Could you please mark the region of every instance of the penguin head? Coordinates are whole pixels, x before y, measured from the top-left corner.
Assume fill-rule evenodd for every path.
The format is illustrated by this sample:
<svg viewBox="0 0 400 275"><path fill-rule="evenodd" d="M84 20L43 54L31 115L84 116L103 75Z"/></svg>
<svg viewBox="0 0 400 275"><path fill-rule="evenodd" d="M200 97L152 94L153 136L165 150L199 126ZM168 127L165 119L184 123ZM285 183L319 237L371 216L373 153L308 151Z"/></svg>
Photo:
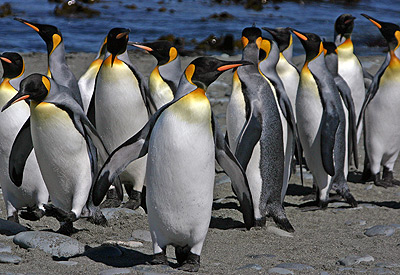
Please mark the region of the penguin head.
<svg viewBox="0 0 400 275"><path fill-rule="evenodd" d="M369 20L376 26L377 26L381 33L383 35L387 42L390 50L394 50L398 47L400 40L400 27L397 25L392 23L380 21L373 18L365 14L360 14L365 17Z"/></svg>
<svg viewBox="0 0 400 275"><path fill-rule="evenodd" d="M61 33L58 28L52 25L33 23L20 18L13 18L16 20L25 24L35 30L41 37L45 42L46 44L48 53L51 54L54 50L63 40Z"/></svg>
<svg viewBox="0 0 400 275"><path fill-rule="evenodd" d="M321 38L317 35L313 33L303 33L299 31L292 29L290 30L298 37L302 44L305 50L306 54L306 61L310 61L319 55L323 52L323 48Z"/></svg>
<svg viewBox="0 0 400 275"><path fill-rule="evenodd" d="M262 40L260 44L260 47L259 60L262 61L268 58L269 55L271 51L272 45L272 41L270 39L266 38L262 38Z"/></svg>
<svg viewBox="0 0 400 275"><path fill-rule="evenodd" d="M48 77L41 74L35 73L30 75L21 81L20 86L19 92L8 102L3 106L2 111L3 111L15 103L24 100L33 100L39 102L43 101L47 96L49 92L51 87L51 83Z"/></svg>
<svg viewBox="0 0 400 275"><path fill-rule="evenodd" d="M13 52L4 52L4 53L0 55L0 59L3 69L3 78L7 78L11 79L16 78L20 76L24 73L25 67L25 65L22 56L17 53Z"/></svg>
<svg viewBox="0 0 400 275"><path fill-rule="evenodd" d="M336 19L335 24L335 32L342 37L348 38L351 36L354 26L354 21L356 18L350 14L342 14Z"/></svg>
<svg viewBox="0 0 400 275"><path fill-rule="evenodd" d="M333 42L327 41L323 41L323 46L325 54L326 55L334 54L337 55L337 48L335 43Z"/></svg>
<svg viewBox="0 0 400 275"><path fill-rule="evenodd" d="M109 32L107 36L107 51L111 53L112 57L112 63L113 63L116 56L121 54L125 52L127 48L127 45L129 38L130 29L124 28L114 28L109 31Z"/></svg>
<svg viewBox="0 0 400 275"><path fill-rule="evenodd" d="M128 44L145 50L147 51L156 58L159 66L165 65L166 64L175 59L178 55L177 49L173 46L171 42L167 41L154 41L156 42L140 43L128 42Z"/></svg>
<svg viewBox="0 0 400 275"><path fill-rule="evenodd" d="M292 43L292 36L290 32L290 28L274 28L276 29L264 27L261 29L263 29L267 31L271 34L273 38L277 43L279 47L279 51L282 52L289 47Z"/></svg>
<svg viewBox="0 0 400 275"><path fill-rule="evenodd" d="M244 60L238 61L224 61L211 57L199 57L190 63L184 72L187 80L194 85L202 89L206 90L208 86L218 78L224 71L244 65L248 65L253 63Z"/></svg>
<svg viewBox="0 0 400 275"><path fill-rule="evenodd" d="M248 44L256 44L259 49L262 39L262 34L260 29L256 27L249 27L242 30L242 37L241 39L243 47L245 49Z"/></svg>

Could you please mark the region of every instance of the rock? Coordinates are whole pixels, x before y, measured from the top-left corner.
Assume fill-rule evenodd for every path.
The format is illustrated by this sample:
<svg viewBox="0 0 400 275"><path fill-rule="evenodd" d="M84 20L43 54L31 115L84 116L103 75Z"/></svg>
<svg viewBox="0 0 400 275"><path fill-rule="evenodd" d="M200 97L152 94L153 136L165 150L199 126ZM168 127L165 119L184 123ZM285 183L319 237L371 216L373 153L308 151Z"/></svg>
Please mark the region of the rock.
<svg viewBox="0 0 400 275"><path fill-rule="evenodd" d="M89 8L74 0L70 0L63 3L55 8L54 13L57 16L73 17L84 18L89 18L91 17L100 15L100 12L96 10Z"/></svg>
<svg viewBox="0 0 400 275"><path fill-rule="evenodd" d="M381 235L386 236L390 236L394 234L395 232L395 228L391 226L383 225L376 225L366 230L364 234L369 237L377 236Z"/></svg>
<svg viewBox="0 0 400 275"><path fill-rule="evenodd" d="M111 218L117 219L123 216L129 216L142 215L141 212L141 210L138 210L142 207L137 208L139 209L134 210L126 208L102 208L101 211L107 220L113 219Z"/></svg>
<svg viewBox="0 0 400 275"><path fill-rule="evenodd" d="M370 184L368 185L363 189L368 190L370 190L374 187L372 186L374 185Z"/></svg>
<svg viewBox="0 0 400 275"><path fill-rule="evenodd" d="M9 236L18 234L18 233L27 231L30 230L26 227L20 224L11 221L3 220L5 219L0 219L0 234Z"/></svg>
<svg viewBox="0 0 400 275"><path fill-rule="evenodd" d="M100 258L120 257L122 254L121 250L116 247L117 246L106 245L102 245L98 247L91 248L85 251L83 255L84 255L92 259L93 258L99 259Z"/></svg>
<svg viewBox="0 0 400 275"><path fill-rule="evenodd" d="M11 16L12 14L11 4L7 2L6 2L2 5L0 5L0 18L2 17Z"/></svg>
<svg viewBox="0 0 400 275"><path fill-rule="evenodd" d="M349 204L348 203L340 202L333 202L329 204L330 207L337 208L348 208L349 206Z"/></svg>
<svg viewBox="0 0 400 275"><path fill-rule="evenodd" d="M308 265L296 263L282 263L275 266L276 267L285 269L294 270L316 270L313 267Z"/></svg>
<svg viewBox="0 0 400 275"><path fill-rule="evenodd" d="M143 243L135 241L119 241L109 240L103 243L105 245L110 245L121 246L129 248L135 248L142 247L143 245Z"/></svg>
<svg viewBox="0 0 400 275"><path fill-rule="evenodd" d="M17 264L21 262L22 260L23 259L18 256L7 253L0 253L0 263L10 263Z"/></svg>
<svg viewBox="0 0 400 275"><path fill-rule="evenodd" d="M369 262L374 261L374 258L372 256L368 255L364 256L350 255L340 260L337 262L341 265L346 266L351 266L356 265L362 262Z"/></svg>
<svg viewBox="0 0 400 275"><path fill-rule="evenodd" d="M400 267L400 264L396 263L378 263L377 262L376 267L385 268L395 268Z"/></svg>
<svg viewBox="0 0 400 275"><path fill-rule="evenodd" d="M219 13L215 13L209 16L208 18L211 19L215 19L219 21L223 21L230 20L234 19L235 17L227 12L223 12ZM207 20L206 18L205 20Z"/></svg>
<svg viewBox="0 0 400 275"><path fill-rule="evenodd" d="M367 203L364 203L359 205L368 209L372 209L376 208L376 205L371 204Z"/></svg>
<svg viewBox="0 0 400 275"><path fill-rule="evenodd" d="M85 249L85 246L77 240L67 236L56 233L51 232L37 231L30 231L28 232L23 232L19 233L14 237L13 242L23 248L37 248L56 257L70 257L84 253Z"/></svg>
<svg viewBox="0 0 400 275"><path fill-rule="evenodd" d="M108 275L125 274L130 274L131 272L131 270L127 268L113 268L111 269L104 270L100 272L99 271L99 275Z"/></svg>
<svg viewBox="0 0 400 275"><path fill-rule="evenodd" d="M237 268L237 270L249 269L253 269L258 270L258 271L263 269L260 265L256 264L250 264L246 265L242 267Z"/></svg>
<svg viewBox="0 0 400 275"><path fill-rule="evenodd" d="M151 235L149 231L145 230L134 230L131 235L132 238L141 240L147 242L152 242Z"/></svg>
<svg viewBox="0 0 400 275"><path fill-rule="evenodd" d="M134 4L130 4L132 5L125 5L125 9L126 8L134 10L137 9L137 6Z"/></svg>
<svg viewBox="0 0 400 275"><path fill-rule="evenodd" d="M58 261L55 263L61 264L67 266L73 266L78 264L78 262L74 261Z"/></svg>
<svg viewBox="0 0 400 275"><path fill-rule="evenodd" d="M396 230L400 229L400 224L392 224L388 225L390 226L396 229Z"/></svg>
<svg viewBox="0 0 400 275"><path fill-rule="evenodd" d="M275 267L273 268L268 269L268 273L271 274L294 274L291 270L283 268Z"/></svg>
<svg viewBox="0 0 400 275"><path fill-rule="evenodd" d="M0 253L5 253L3 252L7 253L11 253L12 251L11 252L11 247L2 243L0 243Z"/></svg>
<svg viewBox="0 0 400 275"><path fill-rule="evenodd" d="M266 230L269 232L282 237L288 237L292 238L293 237L293 233L288 232L286 231L273 226L268 226Z"/></svg>

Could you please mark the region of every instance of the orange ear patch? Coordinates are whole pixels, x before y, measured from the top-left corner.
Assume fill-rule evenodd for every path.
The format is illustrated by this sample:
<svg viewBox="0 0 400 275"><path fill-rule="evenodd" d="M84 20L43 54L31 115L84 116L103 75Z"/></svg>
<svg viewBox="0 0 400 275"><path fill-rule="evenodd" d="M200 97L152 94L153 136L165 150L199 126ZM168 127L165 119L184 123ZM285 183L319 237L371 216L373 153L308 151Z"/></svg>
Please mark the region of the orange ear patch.
<svg viewBox="0 0 400 275"><path fill-rule="evenodd" d="M192 82L192 78L195 71L195 66L194 64L190 64L186 69L185 71L185 75L188 81L193 84Z"/></svg>
<svg viewBox="0 0 400 275"><path fill-rule="evenodd" d="M51 84L48 78L44 76L42 76L42 82L46 88L48 92L49 90L50 92Z"/></svg>

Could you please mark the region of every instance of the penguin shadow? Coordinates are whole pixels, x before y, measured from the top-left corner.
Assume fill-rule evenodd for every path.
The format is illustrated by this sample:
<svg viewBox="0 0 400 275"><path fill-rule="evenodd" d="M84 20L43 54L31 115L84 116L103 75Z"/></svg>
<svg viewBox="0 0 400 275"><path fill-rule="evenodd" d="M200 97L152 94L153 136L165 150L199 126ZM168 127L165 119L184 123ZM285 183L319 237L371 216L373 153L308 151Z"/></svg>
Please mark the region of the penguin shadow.
<svg viewBox="0 0 400 275"><path fill-rule="evenodd" d="M240 228L245 228L245 224L241 222L233 219L229 217L220 217L212 216L211 219L209 228L224 230ZM212 210L235 210L240 211L240 209L235 196L228 196L222 201L214 201L212 206Z"/></svg>
<svg viewBox="0 0 400 275"><path fill-rule="evenodd" d="M349 171L347 178L348 183L349 182L356 183L365 183L365 180L362 179L362 172L357 170L352 170L354 171Z"/></svg>

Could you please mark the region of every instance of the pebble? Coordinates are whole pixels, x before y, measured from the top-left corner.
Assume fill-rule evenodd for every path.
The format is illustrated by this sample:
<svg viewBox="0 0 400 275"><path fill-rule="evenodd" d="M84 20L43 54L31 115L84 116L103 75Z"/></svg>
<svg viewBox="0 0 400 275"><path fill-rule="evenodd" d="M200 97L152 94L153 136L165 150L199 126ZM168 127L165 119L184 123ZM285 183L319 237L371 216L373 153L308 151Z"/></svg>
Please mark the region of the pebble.
<svg viewBox="0 0 400 275"><path fill-rule="evenodd" d="M18 234L14 237L13 242L23 248L37 248L56 257L70 257L84 253L85 249L84 245L75 239L61 234L51 232L39 231L31 231L27 232L22 232Z"/></svg>
<svg viewBox="0 0 400 275"><path fill-rule="evenodd" d="M369 237L377 236L381 235L386 236L390 236L394 234L395 232L395 228L391 226L383 225L377 225L367 229L364 234Z"/></svg>
<svg viewBox="0 0 400 275"><path fill-rule="evenodd" d="M74 261L58 261L55 263L61 264L67 266L73 266L78 264L78 262Z"/></svg>
<svg viewBox="0 0 400 275"><path fill-rule="evenodd" d="M390 226L396 229L396 230L399 229L400 229L400 224L391 224L388 226Z"/></svg>
<svg viewBox="0 0 400 275"><path fill-rule="evenodd" d="M220 184L230 183L231 181L229 177L227 175L223 174L218 174L215 179L215 185L222 185Z"/></svg>
<svg viewBox="0 0 400 275"><path fill-rule="evenodd" d="M100 272L99 271L99 275L108 275L125 274L130 274L131 272L131 270L127 268L113 268L111 269L104 270Z"/></svg>
<svg viewBox="0 0 400 275"><path fill-rule="evenodd" d="M18 256L7 253L0 253L0 263L10 263L17 264L21 262L22 260L22 258Z"/></svg>
<svg viewBox="0 0 400 275"><path fill-rule="evenodd" d="M262 266L261 266L257 264L250 264L246 265L242 267L237 268L237 270L250 269L258 270L258 271L263 269Z"/></svg>
<svg viewBox="0 0 400 275"><path fill-rule="evenodd" d="M3 244L5 243L0 243L0 253L5 253L3 252L9 253L13 252L11 251L11 247L7 245Z"/></svg>
<svg viewBox="0 0 400 275"><path fill-rule="evenodd" d="M147 242L152 242L151 235L149 231L147 230L134 230L131 235L132 238L141 240Z"/></svg>
<svg viewBox="0 0 400 275"><path fill-rule="evenodd" d="M396 263L378 263L377 262L376 267L385 268L395 268L400 267L400 264Z"/></svg>
<svg viewBox="0 0 400 275"><path fill-rule="evenodd" d="M0 219L0 234L9 236L18 234L18 233L27 231L30 230L26 227L20 224L10 221L2 219Z"/></svg>
<svg viewBox="0 0 400 275"><path fill-rule="evenodd" d="M368 209L373 209L377 207L377 206L372 204L366 203L361 204L359 205Z"/></svg>
<svg viewBox="0 0 400 275"><path fill-rule="evenodd" d="M370 184L368 185L363 189L368 190L369 190L373 188L373 186L374 185Z"/></svg>
<svg viewBox="0 0 400 275"><path fill-rule="evenodd" d="M119 249L115 246L106 245L102 245L97 247L91 248L89 249L84 252L84 255L90 258L102 258L119 257L123 254L120 249Z"/></svg>
<svg viewBox="0 0 400 275"><path fill-rule="evenodd" d="M105 245L116 245L125 247L130 248L135 248L142 247L143 245L143 243L135 241L119 241L109 240L102 243Z"/></svg>
<svg viewBox="0 0 400 275"><path fill-rule="evenodd" d="M134 210L126 208L102 208L101 211L107 220L109 220L113 218L117 219L122 215L131 215L133 216L138 215L142 215L145 213L143 209L144 208L139 207L138 209Z"/></svg>
<svg viewBox="0 0 400 275"><path fill-rule="evenodd" d="M276 235L283 237L288 237L292 238L293 237L293 233L288 232L286 231L273 226L268 226L266 230L267 231Z"/></svg>
<svg viewBox="0 0 400 275"><path fill-rule="evenodd" d="M283 268L275 267L274 268L270 268L268 271L268 273L273 274L294 274L291 270Z"/></svg>
<svg viewBox="0 0 400 275"><path fill-rule="evenodd" d="M369 262L374 261L374 259L373 257L369 255L361 256L354 255L350 255L340 260L337 262L341 265L346 266L351 266L356 265L362 262Z"/></svg>
<svg viewBox="0 0 400 275"><path fill-rule="evenodd" d="M282 263L275 266L275 267L287 269L294 270L316 270L313 267L308 265L296 263Z"/></svg>

